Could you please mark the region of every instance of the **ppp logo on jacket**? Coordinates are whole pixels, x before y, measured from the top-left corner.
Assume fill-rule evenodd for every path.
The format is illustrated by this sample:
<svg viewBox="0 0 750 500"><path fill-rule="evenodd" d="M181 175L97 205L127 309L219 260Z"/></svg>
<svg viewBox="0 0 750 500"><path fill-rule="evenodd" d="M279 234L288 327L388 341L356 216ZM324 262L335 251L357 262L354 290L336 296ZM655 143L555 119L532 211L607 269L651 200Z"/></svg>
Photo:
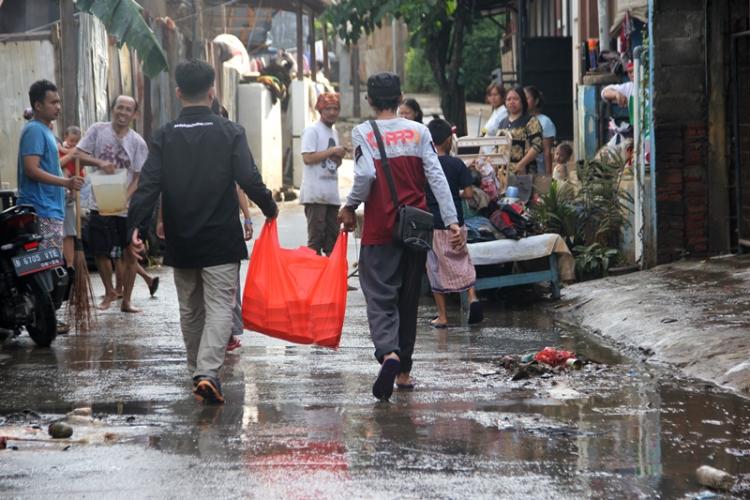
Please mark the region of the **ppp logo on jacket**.
<svg viewBox="0 0 750 500"><path fill-rule="evenodd" d="M403 147L410 144L419 144L420 140L420 135L418 131L411 129L401 129L403 130L388 131L382 134L384 144L387 149L390 146L401 146ZM367 142L375 151L379 148L373 131L370 131L366 137Z"/></svg>

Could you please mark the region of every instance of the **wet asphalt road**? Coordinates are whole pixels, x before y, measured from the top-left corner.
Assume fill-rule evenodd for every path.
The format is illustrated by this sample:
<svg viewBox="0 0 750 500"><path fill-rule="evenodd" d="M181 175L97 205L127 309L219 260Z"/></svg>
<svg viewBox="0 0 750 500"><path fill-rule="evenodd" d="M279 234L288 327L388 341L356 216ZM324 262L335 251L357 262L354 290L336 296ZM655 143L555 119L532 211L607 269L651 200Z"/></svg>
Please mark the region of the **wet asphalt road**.
<svg viewBox="0 0 750 500"><path fill-rule="evenodd" d="M50 349L36 349L26 335L6 342L0 350L0 435L45 439L47 423L78 407L93 407L94 418L72 418L74 444L10 441L11 448L0 452L0 496L26 498L530 498L693 498L703 491L692 475L698 465L709 464L747 478L750 473L750 403L705 385L671 378L665 370L620 356L583 335L555 322L554 315L538 305L529 307L517 293L486 302L487 321L479 327L433 331L427 323L435 309L428 298L422 304L414 373L418 388L412 393L396 392L390 403L377 403L369 391L378 367L372 356L362 292L351 292L340 350L292 345L245 331L242 349L228 355L224 377L225 407L205 407L191 397L170 269L157 269L162 286L153 300L142 281L136 283L135 304L145 311L135 316L113 311L100 314L98 330L85 335L60 336ZM503 354L530 352L548 345L570 347L599 362L579 372L513 382L497 362ZM285 207L278 225L283 244L290 247L304 243L303 215L298 206ZM97 276L92 277L96 292L102 290Z"/></svg>

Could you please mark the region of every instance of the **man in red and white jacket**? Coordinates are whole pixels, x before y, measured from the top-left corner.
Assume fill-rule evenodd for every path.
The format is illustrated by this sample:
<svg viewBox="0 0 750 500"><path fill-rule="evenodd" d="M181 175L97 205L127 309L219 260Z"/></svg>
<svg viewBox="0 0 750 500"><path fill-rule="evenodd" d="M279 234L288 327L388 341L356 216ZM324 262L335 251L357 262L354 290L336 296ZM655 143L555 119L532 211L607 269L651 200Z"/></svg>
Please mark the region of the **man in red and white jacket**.
<svg viewBox="0 0 750 500"><path fill-rule="evenodd" d="M376 357L382 365L373 387L373 396L386 401L392 394L395 382L400 389L413 389L413 384L410 376L416 333L417 309L422 276L425 271L426 253L408 249L392 241L397 209L393 204L374 132L367 121L353 129L352 140L355 153L354 183L345 205L339 212L339 220L349 232L355 225L355 210L361 203L365 203L364 226L358 267L361 286L367 302L367 314ZM382 136L399 203L426 210L425 187L428 182L438 202L442 218L451 234L451 243L458 248L465 244L459 226L450 190L437 156L429 131L423 124L399 118L396 112L402 98L399 76L391 73L378 73L368 79L367 100L376 113L376 121Z"/></svg>

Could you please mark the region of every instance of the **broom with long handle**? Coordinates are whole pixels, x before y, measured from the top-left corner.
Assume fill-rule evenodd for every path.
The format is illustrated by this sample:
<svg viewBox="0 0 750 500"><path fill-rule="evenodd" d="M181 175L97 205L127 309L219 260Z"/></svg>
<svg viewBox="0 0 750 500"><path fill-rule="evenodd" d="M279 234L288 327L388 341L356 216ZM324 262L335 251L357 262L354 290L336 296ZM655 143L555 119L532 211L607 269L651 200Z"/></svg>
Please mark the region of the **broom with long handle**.
<svg viewBox="0 0 750 500"><path fill-rule="evenodd" d="M93 293L82 242L80 190L75 190L76 221L76 231L74 261L73 266L75 271L73 284L68 304L69 321L74 327L77 332L87 332L93 327L95 320L94 314ZM75 163L75 175L80 176L81 172L80 159L76 158Z"/></svg>

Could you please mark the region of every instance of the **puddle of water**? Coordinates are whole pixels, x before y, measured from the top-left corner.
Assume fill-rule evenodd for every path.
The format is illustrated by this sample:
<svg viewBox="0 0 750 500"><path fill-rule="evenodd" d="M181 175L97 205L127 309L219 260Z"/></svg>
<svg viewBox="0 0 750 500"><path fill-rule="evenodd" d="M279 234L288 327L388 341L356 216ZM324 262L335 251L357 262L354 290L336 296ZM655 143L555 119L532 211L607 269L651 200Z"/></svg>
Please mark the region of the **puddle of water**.
<svg viewBox="0 0 750 500"><path fill-rule="evenodd" d="M400 497L446 496L446 490L467 498L492 498L523 495L537 498L680 497L702 491L693 478L696 467L707 464L737 475L750 475L750 402L696 382L671 378L666 371L624 359L606 346L555 322L537 309L513 307L493 314L481 328L421 329L418 337L420 356L415 366L418 388L412 393L395 393L391 404L374 404L368 390L374 370L369 347L355 346L335 353L303 347L263 346L262 339L231 365L224 386L228 404L223 407L199 407L187 395L179 362L154 367L155 351L144 349L148 362L140 366L132 349L120 345L105 367L73 354L21 353L12 368L22 375L42 374L31 406L46 421L65 415L84 396L122 391L117 382L123 377L149 382L120 400L93 402L93 415L102 417L102 426L79 430L81 435L114 432L120 437L102 468L134 446L178 458L206 460L219 470L216 483L237 484L225 480L235 473L269 495L347 497L358 491L380 491L384 484L398 485ZM600 363L579 371L513 382L498 362L503 355L537 350L549 345L572 350ZM58 373L46 374L54 363L63 374L74 374L69 386L57 380ZM0 406L3 416L19 411L18 397ZM68 395L75 383L86 386L73 396ZM0 427L1 434L20 423L8 422ZM91 449L106 444L92 438Z"/></svg>
<svg viewBox="0 0 750 500"><path fill-rule="evenodd" d="M553 343L608 364L552 378L513 382L496 363L500 350L486 345L494 340L477 341L475 333L456 331L444 339L438 331L432 341L448 354L460 348L471 364L456 368L456 374L434 373L421 379L425 390L394 396L393 404L384 406L346 402L348 396L332 389L348 377L346 371L327 373L320 391L341 404L322 402L307 405L282 397L278 404L245 404L241 410L241 439L222 451L233 460L241 460L251 473L267 479L293 469L303 478L323 472L334 473L339 480L365 479L383 472L383 468L411 473L478 474L505 471L511 476L542 475L550 479L554 491L575 496L606 497L659 496L670 499L699 492L693 471L706 463L736 475L750 475L750 402L693 381L675 380L661 370L626 361L610 349L555 324L552 329L563 334ZM526 346L526 332L497 329L499 338L513 337L517 345ZM475 376L475 380L457 391L454 377ZM191 439L196 446L206 437L199 434ZM174 442L176 436L165 436L163 442ZM466 373L466 366L473 366L474 373Z"/></svg>

